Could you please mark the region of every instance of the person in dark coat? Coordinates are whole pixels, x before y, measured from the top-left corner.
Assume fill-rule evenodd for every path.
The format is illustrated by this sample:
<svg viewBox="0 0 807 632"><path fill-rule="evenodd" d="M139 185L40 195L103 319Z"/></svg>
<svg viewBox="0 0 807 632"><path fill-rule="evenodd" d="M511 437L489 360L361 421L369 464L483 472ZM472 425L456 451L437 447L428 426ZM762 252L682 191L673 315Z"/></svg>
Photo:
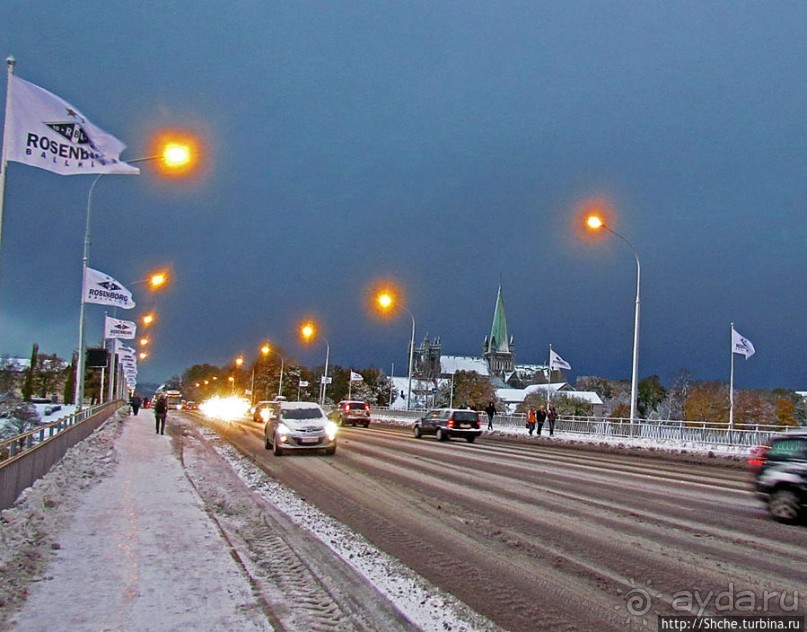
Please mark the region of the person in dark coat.
<svg viewBox="0 0 807 632"><path fill-rule="evenodd" d="M549 435L553 437L555 422L557 418L557 415L554 404L550 404L547 413L547 419L549 423Z"/></svg>
<svg viewBox="0 0 807 632"><path fill-rule="evenodd" d="M134 415L137 415L141 406L142 402L141 398L135 393L130 400L130 404L131 408L130 413Z"/></svg>
<svg viewBox="0 0 807 632"><path fill-rule="evenodd" d="M156 430L157 434L164 434L165 425L167 417L168 406L165 396L159 396L154 403L154 410L156 425Z"/></svg>
<svg viewBox="0 0 807 632"><path fill-rule="evenodd" d="M488 406L484 409L487 414L488 418L488 423L487 430L493 430L493 418L496 412L496 409L493 401L489 401Z"/></svg>
<svg viewBox="0 0 807 632"><path fill-rule="evenodd" d="M540 406L536 413L536 429L537 431L536 435L540 437L542 430L543 426L547 418L547 413L543 406Z"/></svg>

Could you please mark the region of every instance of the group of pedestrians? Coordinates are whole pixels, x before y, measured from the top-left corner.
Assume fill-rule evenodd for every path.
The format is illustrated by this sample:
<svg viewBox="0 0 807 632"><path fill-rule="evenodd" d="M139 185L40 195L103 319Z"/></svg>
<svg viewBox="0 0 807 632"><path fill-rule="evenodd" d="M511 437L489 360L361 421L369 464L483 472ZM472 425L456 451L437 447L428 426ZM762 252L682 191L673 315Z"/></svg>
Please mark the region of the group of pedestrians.
<svg viewBox="0 0 807 632"><path fill-rule="evenodd" d="M156 434L164 434L168 408L166 396L161 394L157 396L153 404L154 416L155 414ZM137 415L143 402L139 395L135 393L131 397L129 402L130 406L130 414Z"/></svg>
<svg viewBox="0 0 807 632"><path fill-rule="evenodd" d="M549 403L547 410L541 405L537 410L531 406L528 413L526 425L530 437L537 431L537 436L541 435L544 424L548 421L549 436L553 436L557 413L554 404ZM488 417L488 430L493 430L493 419L496 412L495 404L490 400L485 410Z"/></svg>
<svg viewBox="0 0 807 632"><path fill-rule="evenodd" d="M537 410L531 406L528 412L526 427L530 436L535 432L537 437L541 435L544 424L548 421L549 436L553 436L555 423L557 417L557 413L554 404L550 404L546 410L543 406L539 406Z"/></svg>

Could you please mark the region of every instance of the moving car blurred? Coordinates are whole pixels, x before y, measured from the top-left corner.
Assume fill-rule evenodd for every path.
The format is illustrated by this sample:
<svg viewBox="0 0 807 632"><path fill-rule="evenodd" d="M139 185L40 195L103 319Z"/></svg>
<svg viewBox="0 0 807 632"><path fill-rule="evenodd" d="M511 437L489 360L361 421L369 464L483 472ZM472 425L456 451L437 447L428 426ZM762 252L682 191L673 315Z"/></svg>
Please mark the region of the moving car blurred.
<svg viewBox="0 0 807 632"><path fill-rule="evenodd" d="M805 505L807 505L807 431L798 431L772 436L767 444L755 448L747 461L754 478L754 487L757 497L765 503L771 515L775 520L786 523L794 523L800 521L805 515Z"/></svg>
<svg viewBox="0 0 807 632"><path fill-rule="evenodd" d="M420 438L424 435L429 434L435 435L439 441L446 441L452 437L461 437L471 444L481 433L479 412L468 409L450 409L434 409L416 421L413 427L414 438Z"/></svg>
<svg viewBox="0 0 807 632"><path fill-rule="evenodd" d="M292 402L282 401L277 403L277 414L270 417L264 427L265 449L272 449L275 456L282 456L286 451L303 450L323 450L325 455L332 455L336 453L338 425L329 419L318 404L307 402Z"/></svg>
<svg viewBox="0 0 807 632"><path fill-rule="evenodd" d="M360 425L366 428L369 427L371 419L369 405L363 401L355 400L342 400L330 414L331 419L337 422L341 425L349 424L355 426Z"/></svg>
<svg viewBox="0 0 807 632"><path fill-rule="evenodd" d="M269 400L264 400L258 402L250 408L250 414L254 422L265 423L271 414L271 407L273 402Z"/></svg>
<svg viewBox="0 0 807 632"><path fill-rule="evenodd" d="M188 401L183 402L183 409L186 410L198 410L198 406L195 401L190 400Z"/></svg>

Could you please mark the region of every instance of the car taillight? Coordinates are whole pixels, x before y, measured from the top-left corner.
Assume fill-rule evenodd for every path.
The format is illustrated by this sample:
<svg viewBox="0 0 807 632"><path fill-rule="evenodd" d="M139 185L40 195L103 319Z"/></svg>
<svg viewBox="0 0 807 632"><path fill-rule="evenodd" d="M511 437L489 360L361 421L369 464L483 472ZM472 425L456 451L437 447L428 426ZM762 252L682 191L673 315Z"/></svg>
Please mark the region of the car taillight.
<svg viewBox="0 0 807 632"><path fill-rule="evenodd" d="M747 461L749 468L753 471L759 471L765 464L767 460L767 453L770 449L770 445L761 445L753 449Z"/></svg>
<svg viewBox="0 0 807 632"><path fill-rule="evenodd" d="M345 413L349 412L350 408L349 404L344 404L343 407L343 409Z"/></svg>
<svg viewBox="0 0 807 632"><path fill-rule="evenodd" d="M453 417L451 418L449 418L447 425L450 428L454 428L455 424Z"/></svg>
<svg viewBox="0 0 807 632"><path fill-rule="evenodd" d="M370 405L366 404L364 406L365 411L369 413L369 406Z"/></svg>

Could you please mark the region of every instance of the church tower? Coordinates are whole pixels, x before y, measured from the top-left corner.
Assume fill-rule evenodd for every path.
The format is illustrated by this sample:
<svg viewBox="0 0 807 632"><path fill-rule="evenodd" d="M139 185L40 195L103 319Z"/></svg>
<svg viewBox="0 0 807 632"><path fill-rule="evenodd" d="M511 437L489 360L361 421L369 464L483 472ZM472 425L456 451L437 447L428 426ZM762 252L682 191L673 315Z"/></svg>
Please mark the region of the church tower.
<svg viewBox="0 0 807 632"><path fill-rule="evenodd" d="M483 345L483 357L487 363L490 375L503 379L514 370L515 362L515 348L513 338L508 336L504 304L502 294L502 288L500 283L496 302L490 336L485 338Z"/></svg>

